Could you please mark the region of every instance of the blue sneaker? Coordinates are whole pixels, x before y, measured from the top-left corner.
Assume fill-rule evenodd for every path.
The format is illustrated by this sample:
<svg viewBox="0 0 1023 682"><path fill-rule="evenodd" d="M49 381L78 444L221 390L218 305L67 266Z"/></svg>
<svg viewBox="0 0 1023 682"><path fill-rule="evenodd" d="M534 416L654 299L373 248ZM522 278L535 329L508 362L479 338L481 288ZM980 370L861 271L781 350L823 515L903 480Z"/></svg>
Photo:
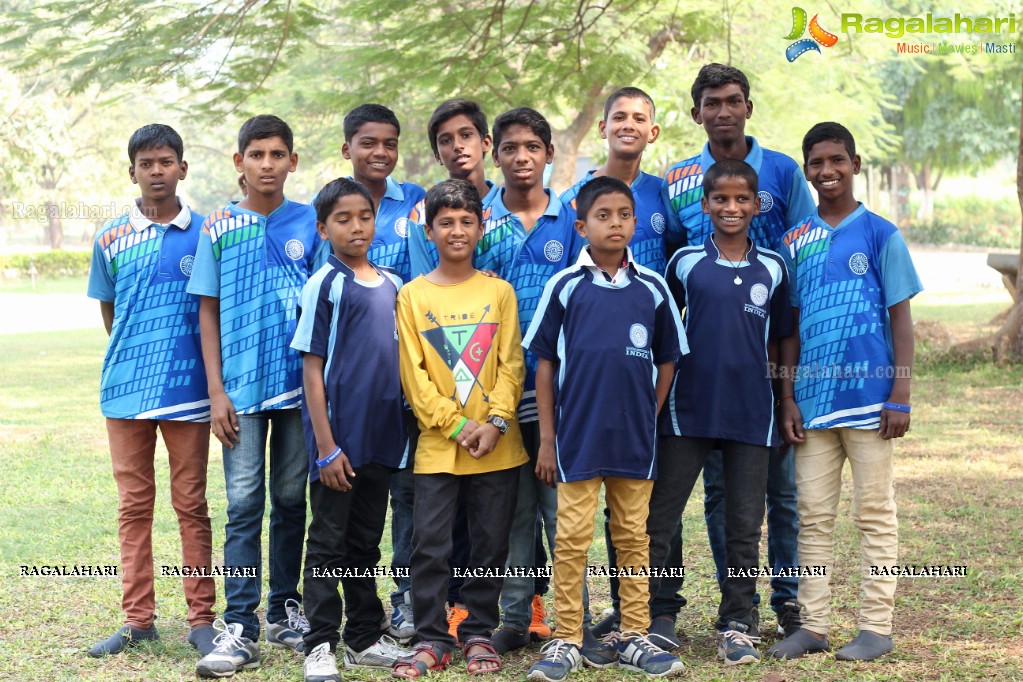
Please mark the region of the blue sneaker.
<svg viewBox="0 0 1023 682"><path fill-rule="evenodd" d="M761 656L754 645L761 642L760 638L748 634L749 626L734 621L730 621L727 629L719 632L719 642L717 654L728 665L739 665L759 662Z"/></svg>
<svg viewBox="0 0 1023 682"><path fill-rule="evenodd" d="M304 651L304 635L310 631L309 623L303 612L299 603L293 599L288 599L285 603L286 619L275 623L266 622L266 643L273 648L290 648L300 653Z"/></svg>
<svg viewBox="0 0 1023 682"><path fill-rule="evenodd" d="M618 663L620 667L628 671L645 673L653 677L667 677L681 675L684 671L684 663L677 657L663 650L654 644L643 634L636 632L629 631L622 633L618 646L619 659Z"/></svg>
<svg viewBox="0 0 1023 682"><path fill-rule="evenodd" d="M611 633L603 639L597 639L590 630L583 628L583 645L581 653L584 665L599 669L609 668L617 664L618 660L617 633Z"/></svg>
<svg viewBox="0 0 1023 682"><path fill-rule="evenodd" d="M94 657L100 657L117 654L144 641L155 641L160 639L154 622L147 630L128 625L124 625L108 638L96 644L88 651L88 655Z"/></svg>
<svg viewBox="0 0 1023 682"><path fill-rule="evenodd" d="M566 679L571 672L578 669L581 665L582 659L580 648L575 644L561 639L552 639L540 649L545 657L530 667L526 679L535 680L544 680L548 682L561 682Z"/></svg>
<svg viewBox="0 0 1023 682"><path fill-rule="evenodd" d="M393 608L388 628L389 634L400 643L404 644L413 638L416 632L410 598L411 596L410 592L405 592L403 596L403 602Z"/></svg>

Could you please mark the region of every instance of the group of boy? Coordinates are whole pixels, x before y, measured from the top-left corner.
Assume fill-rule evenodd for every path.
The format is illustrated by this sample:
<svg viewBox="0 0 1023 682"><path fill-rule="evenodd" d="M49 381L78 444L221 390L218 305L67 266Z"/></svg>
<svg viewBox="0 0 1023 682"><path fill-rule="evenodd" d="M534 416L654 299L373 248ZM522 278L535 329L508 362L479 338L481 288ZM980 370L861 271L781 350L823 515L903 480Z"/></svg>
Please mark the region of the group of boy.
<svg viewBox="0 0 1023 682"><path fill-rule="evenodd" d="M126 625L89 652L98 657L156 638L151 537L156 429L167 444L185 566L212 566L211 529L205 495L209 432L222 443L228 506L223 570L227 609L215 622L213 577L184 577L198 675L221 678L260 665L261 535L269 438L270 539L266 642L304 652L307 682L341 680L336 658L343 639L345 667L385 668L407 679L445 668L460 644L470 674L499 671L502 653L527 646L543 587L506 569L533 566L540 527L552 552L557 630L527 677L558 682L581 666L618 667L660 677L681 674L675 619L681 606L681 515L701 471L705 479L707 525L719 575L718 654L730 666L759 661L760 626L755 574L766 499L774 608L782 638L767 653L785 659L827 649L834 523L844 459L853 467L855 524L864 536L864 562L895 564L898 534L892 480L892 441L909 430L909 375L913 354L909 299L922 289L898 230L853 199L853 179L860 164L850 132L834 122L815 125L803 140L804 172L819 196L816 208L796 162L744 135L752 104L745 74L710 63L693 83L693 118L709 135L703 153L672 167L663 180L640 171L643 150L659 136L653 99L635 87L611 94L598 130L609 146L608 161L559 198L542 183L554 153L550 127L541 114L524 106L498 115L491 132L477 103L453 99L439 105L428 127L432 149L451 177L429 190L393 180L401 126L391 110L379 105L362 105L345 116L343 153L354 173L326 184L308 206L284 198L284 183L298 162L289 126L275 116L256 116L242 125L234 161L246 195L203 220L175 196L187 170L180 137L166 125L144 126L129 140L130 176L142 189L136 208L98 233L88 294L99 299L110 340L100 386L117 486ZM891 650L895 578L865 574L858 636L835 657L869 661ZM652 571L619 573L612 610L589 628L584 568L602 484L611 561ZM374 583L389 498L392 510L392 566L411 569L384 610ZM491 186L483 168L490 148L505 185ZM823 576L791 578L808 564L826 566ZM474 569L453 587L450 567ZM445 601L465 610L450 623ZM307 489L313 520L304 531ZM855 378L827 370L854 366Z"/></svg>

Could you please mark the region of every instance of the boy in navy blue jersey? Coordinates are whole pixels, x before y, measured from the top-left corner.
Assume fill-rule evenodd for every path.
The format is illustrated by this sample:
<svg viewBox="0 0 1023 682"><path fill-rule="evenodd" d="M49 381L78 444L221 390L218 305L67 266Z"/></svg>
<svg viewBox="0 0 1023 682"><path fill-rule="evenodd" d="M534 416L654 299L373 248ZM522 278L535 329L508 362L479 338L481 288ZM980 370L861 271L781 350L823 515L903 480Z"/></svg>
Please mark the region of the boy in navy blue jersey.
<svg viewBox="0 0 1023 682"><path fill-rule="evenodd" d="M898 524L893 482L893 445L910 427L910 385L915 346L909 300L923 289L901 234L893 224L868 210L854 197L854 177L861 169L852 134L841 124L829 122L816 124L803 139L804 171L819 195L820 207L784 235L784 254L792 280L792 304L797 310L798 337L782 345L782 391L780 427L795 449L800 520L799 551L804 564L825 567L824 574L801 578L798 599L803 606L803 627L768 650L774 657L791 658L829 649L830 581L834 564L834 531L844 463L848 459L852 474L852 517L861 536L862 566L878 567L881 576L864 570L858 636L834 655L841 660L870 661L893 649L892 625L897 579L888 569L898 564Z"/></svg>
<svg viewBox="0 0 1023 682"><path fill-rule="evenodd" d="M128 145L130 179L141 188L141 197L129 213L110 222L96 236L87 295L99 300L103 320L110 339L101 376L100 404L107 425L114 476L119 496L118 522L121 557L125 626L88 651L94 657L115 654L142 641L159 639L154 622L155 601L151 531L156 490L154 463L157 429L162 435L169 455L171 502L177 514L182 544L182 565L209 569L211 562L211 528L206 496L210 412L198 326L199 299L185 293L203 220L176 196L176 186L187 174L181 137L169 126L153 123L133 132ZM191 631L187 639L204 656L212 651L215 587L212 577L185 577L184 588ZM138 362L145 357L145 372Z"/></svg>
<svg viewBox="0 0 1023 682"><path fill-rule="evenodd" d="M756 172L742 160L727 159L717 162L704 174L703 207L715 229L702 245L691 245L675 252L668 266L667 279L673 298L686 313L686 333L692 351L679 362L667 409L661 417L657 480L650 501L651 513L647 528L651 541L651 563L656 566L667 555L672 536L708 454L715 449L722 450L727 571L723 581L716 626L720 634L718 654L730 666L758 661L759 623L753 606L770 450L781 443L774 416L775 401L768 369L769 358L776 357L778 339L792 334L792 316L788 304L788 285L783 261L777 253L757 247L748 237L749 226L760 205Z"/></svg>
<svg viewBox="0 0 1023 682"><path fill-rule="evenodd" d="M285 179L298 167L291 128L277 116L263 115L250 118L240 129L234 168L245 176L246 198L211 214L204 225L187 291L201 296L199 317L210 398L212 432L224 446L223 460L228 503L224 563L233 570L225 576L225 628L214 651L196 664L200 677L222 677L260 665L258 608L261 594L261 532L266 499L266 446L269 437L270 534L269 539L269 590L267 612L267 644L300 649L307 622L301 614L298 587L305 527L305 496L308 462L301 424L302 382L301 355L288 347L296 328L298 296L323 253L312 206L287 200L284 194Z"/></svg>
<svg viewBox="0 0 1023 682"><path fill-rule="evenodd" d="M706 131L708 140L701 153L673 165L666 174L665 182L672 208L681 222L687 243L699 247L714 230L712 223L701 207L703 176L715 163L727 158L743 160L758 174L760 210L749 226L749 237L757 247L782 252L781 236L791 227L813 211L814 203L798 164L789 156L760 146L755 137L745 135L746 122L754 115L749 82L743 72L731 66L713 63L702 67L691 88L693 102L692 119ZM794 475L794 458L790 447L784 446L772 452L767 491L768 564L779 574L798 565L798 521ZM722 460L717 451L708 456L704 467L705 507L708 534L720 586L726 574L723 507ZM798 578L785 575L771 577L772 596L769 603L777 618L779 632L790 634L799 628ZM674 614L658 614L673 618ZM759 605L759 593L754 600Z"/></svg>
<svg viewBox="0 0 1023 682"><path fill-rule="evenodd" d="M378 268L366 257L374 234L374 206L368 190L353 180L342 178L325 185L314 202L319 235L330 242L333 251L326 264L309 279L302 292L297 331L290 347L303 353L305 435L310 456L310 504L313 518L308 532L304 579L305 604L310 628L305 635L305 682L329 682L340 679L335 661L343 605L334 571L369 571L368 576L340 577L347 603L345 630L345 666L390 668L397 657L408 654L379 632L384 613L372 574L380 558L379 545L385 523L390 475L404 463L407 443L404 431L394 426L402 423L403 403L398 366L398 344L394 307L401 280L396 274Z"/></svg>
<svg viewBox="0 0 1023 682"><path fill-rule="evenodd" d="M539 357L536 382L541 433L536 475L549 486L557 483L558 509L557 545L554 557L555 602L559 637L543 646L544 658L530 668L528 679L561 681L585 661L597 667L615 665L661 677L678 674L685 668L680 660L651 643L645 636L649 619L647 578L624 575L620 585L622 632L615 651L583 649L583 577L601 483L611 512L611 529L620 567L649 567L647 528L650 494L656 472L655 447L657 415L668 393L676 360L687 348L678 313L662 276L636 264L627 246L635 229L634 203L630 188L617 178L598 177L586 185L577 198L579 235L589 241L574 266L554 276L547 284L523 344Z"/></svg>

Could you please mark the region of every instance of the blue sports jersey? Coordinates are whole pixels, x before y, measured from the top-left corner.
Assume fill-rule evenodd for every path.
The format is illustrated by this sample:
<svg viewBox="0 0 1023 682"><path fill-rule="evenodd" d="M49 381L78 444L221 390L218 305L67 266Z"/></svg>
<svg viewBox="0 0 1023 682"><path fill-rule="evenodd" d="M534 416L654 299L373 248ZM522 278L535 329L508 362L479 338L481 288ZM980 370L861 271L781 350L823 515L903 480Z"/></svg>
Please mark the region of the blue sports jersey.
<svg viewBox="0 0 1023 682"><path fill-rule="evenodd" d="M834 229L815 213L784 235L784 258L789 269L792 305L800 309L800 361L795 384L795 396L807 429L845 427L867 429L879 428L882 403L888 400L893 386L895 368L888 309L923 290L903 238L895 226L861 205Z"/></svg>
<svg viewBox="0 0 1023 682"><path fill-rule="evenodd" d="M297 328L291 349L324 358L324 379L329 420L333 437L355 469L373 462L395 468L406 466L407 438L403 425L403 402L398 363L398 341L395 312L396 297L402 283L394 271L377 269L381 277L373 283L358 280L352 270L332 254L325 265L312 275L302 290ZM310 481L319 480L318 449L307 406L303 404L303 421L310 460Z"/></svg>
<svg viewBox="0 0 1023 682"><path fill-rule="evenodd" d="M669 209L670 203L667 198L667 192L660 178L641 171L631 185L635 206L635 213L637 220L635 232L629 246L638 264L659 273L665 273L666 261L665 240L676 243L682 240L681 228L675 215ZM561 195L561 201L575 210L577 196L582 187L594 178L594 171L589 171L581 180Z"/></svg>
<svg viewBox="0 0 1023 682"><path fill-rule="evenodd" d="M760 213L754 217L749 229L749 236L757 246L778 252L782 252L781 235L815 210L815 205L799 165L787 155L760 147L755 138L746 136L749 151L745 160L758 174L759 197L761 202ZM713 226L708 215L702 212L703 183L704 171L714 164L707 142L700 154L672 166L667 172L663 185L667 190L670 203L682 226L688 245L701 245L713 232Z"/></svg>
<svg viewBox="0 0 1023 682"><path fill-rule="evenodd" d="M711 236L702 245L685 247L673 254L666 276L669 289L680 310L685 308L685 327L690 353L680 358L666 409L661 413L660 434L722 439L776 448L781 443L775 423L773 391L768 366L768 341L791 335L793 324L786 268L782 257L772 251L751 246L745 260L737 265L722 258Z"/></svg>
<svg viewBox="0 0 1023 682"><path fill-rule="evenodd" d="M662 276L635 263L628 251L627 262L612 279L594 265L588 250L583 249L576 264L552 277L544 288L543 297L522 343L539 357L555 362L555 410L557 477L560 482L587 480L599 477L654 479L656 474L655 439L657 428L656 385L659 365L674 361L688 349L679 314Z"/></svg>
<svg viewBox="0 0 1023 682"><path fill-rule="evenodd" d="M580 250L582 241L575 229L575 210L564 206L548 188L548 207L528 233L518 216L510 212L503 203L503 190L495 192L483 211L484 233L477 247L475 259L476 268L492 270L513 286L518 302L520 330L524 336L534 315L545 285L551 277L572 264ZM538 359L532 352L525 352L526 374L523 393L518 409L518 420L522 423L538 420L535 399L535 375Z"/></svg>
<svg viewBox="0 0 1023 682"><path fill-rule="evenodd" d="M203 218L178 200L182 211L167 225L159 225L145 218L137 206L128 213L107 223L96 235L88 286L88 297L114 303L114 315L110 337L103 364L100 387L100 406L104 416L119 419L149 419L206 422L210 420L210 403L201 350L198 315L199 299L186 292Z"/></svg>
<svg viewBox="0 0 1023 682"><path fill-rule="evenodd" d="M222 373L225 390L238 414L249 414L272 409L298 408L301 403L302 386L301 355L289 348L296 326L298 297L319 257L330 245L317 234L315 212L311 206L286 200L267 217L233 204L208 216L202 229L188 292L220 299Z"/></svg>
<svg viewBox="0 0 1023 682"><path fill-rule="evenodd" d="M427 239L425 232L425 199L417 205L414 215L414 219L410 219L409 232L409 253L411 264L411 276L415 278L422 274L427 274L437 267L439 260L435 244ZM485 180L489 190L486 196L482 198L482 203L485 207L501 189L492 182Z"/></svg>
<svg viewBox="0 0 1023 682"><path fill-rule="evenodd" d="M386 191L377 208L375 223L375 236L368 253L369 260L378 265L394 270L406 284L412 278L411 269L409 239L419 218L419 206L427 193L423 188L410 182L399 183L389 176L386 180Z"/></svg>

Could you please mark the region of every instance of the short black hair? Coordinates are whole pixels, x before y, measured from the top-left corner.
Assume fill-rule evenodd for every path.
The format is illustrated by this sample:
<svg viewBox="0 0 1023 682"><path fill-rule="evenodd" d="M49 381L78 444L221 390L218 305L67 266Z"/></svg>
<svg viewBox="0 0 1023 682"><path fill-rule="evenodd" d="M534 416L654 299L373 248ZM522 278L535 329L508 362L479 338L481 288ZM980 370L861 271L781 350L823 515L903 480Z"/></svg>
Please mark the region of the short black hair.
<svg viewBox="0 0 1023 682"><path fill-rule="evenodd" d="M447 121L459 115L465 115L472 123L478 132L481 139L489 133L487 117L478 103L472 100L460 98L445 100L435 109L428 123L428 136L434 155L438 154L437 136L439 127Z"/></svg>
<svg viewBox="0 0 1023 682"><path fill-rule="evenodd" d="M166 146L172 149L177 155L179 163L183 160L183 142L181 137L174 129L167 125L154 123L146 125L136 130L131 136L128 143L128 153L131 164L134 165L136 155L140 151Z"/></svg>
<svg viewBox="0 0 1023 682"><path fill-rule="evenodd" d="M526 107L520 107L504 112L495 119L493 130L494 148L498 146L507 129L513 125L522 125L531 129L541 140L547 149L551 147L552 135L551 128L547 120L536 110Z"/></svg>
<svg viewBox="0 0 1023 682"><path fill-rule="evenodd" d="M290 155L293 151L294 140L292 130L286 122L274 115L258 115L249 119L241 126L238 136L238 147L239 153L244 155L245 151L251 142L280 136L287 148Z"/></svg>
<svg viewBox="0 0 1023 682"><path fill-rule="evenodd" d="M750 86L746 75L740 70L734 67L718 63L712 63L702 66L691 88L691 94L695 108L700 108L703 90L716 88L731 84L739 85L746 100L750 98Z"/></svg>
<svg viewBox="0 0 1023 682"><path fill-rule="evenodd" d="M428 191L425 200L425 211L426 225L432 228L433 221L440 210L446 208L465 209L475 214L482 223L482 202L475 186L467 180L461 179L449 179L439 183Z"/></svg>
<svg viewBox="0 0 1023 682"><path fill-rule="evenodd" d="M400 124L397 117L392 110L382 104L367 103L358 106L346 114L343 123L343 132L345 141L349 143L365 123L381 123L393 125L400 137Z"/></svg>
<svg viewBox="0 0 1023 682"><path fill-rule="evenodd" d="M758 175L751 165L742 160L736 159L724 159L714 163L704 174L702 187L704 197L708 196L715 188L719 180L728 177L740 178L746 181L755 196L758 192Z"/></svg>
<svg viewBox="0 0 1023 682"><path fill-rule="evenodd" d="M576 197L576 207L578 219L584 222L595 201L601 196L616 193L620 193L627 196L635 209L635 199L630 187L620 179L609 176L599 176L592 179L583 186Z"/></svg>
<svg viewBox="0 0 1023 682"><path fill-rule="evenodd" d="M618 89L607 98L604 108L603 119L606 121L612 107L617 100L623 98L636 99L640 99L647 103L650 108L650 118L654 121L656 108L651 96L641 89L636 87L629 86Z"/></svg>
<svg viewBox="0 0 1023 682"><path fill-rule="evenodd" d="M843 143L851 160L856 156L855 142L852 134L846 127L836 122L820 122L811 127L803 138L802 147L804 165L807 161L810 151L815 144L824 141L831 141Z"/></svg>
<svg viewBox="0 0 1023 682"><path fill-rule="evenodd" d="M312 204L316 212L317 221L324 224L339 200L345 196L356 194L363 196L368 202L375 214L376 208L371 193L364 185L352 179L342 177L331 181L321 188L313 200Z"/></svg>

